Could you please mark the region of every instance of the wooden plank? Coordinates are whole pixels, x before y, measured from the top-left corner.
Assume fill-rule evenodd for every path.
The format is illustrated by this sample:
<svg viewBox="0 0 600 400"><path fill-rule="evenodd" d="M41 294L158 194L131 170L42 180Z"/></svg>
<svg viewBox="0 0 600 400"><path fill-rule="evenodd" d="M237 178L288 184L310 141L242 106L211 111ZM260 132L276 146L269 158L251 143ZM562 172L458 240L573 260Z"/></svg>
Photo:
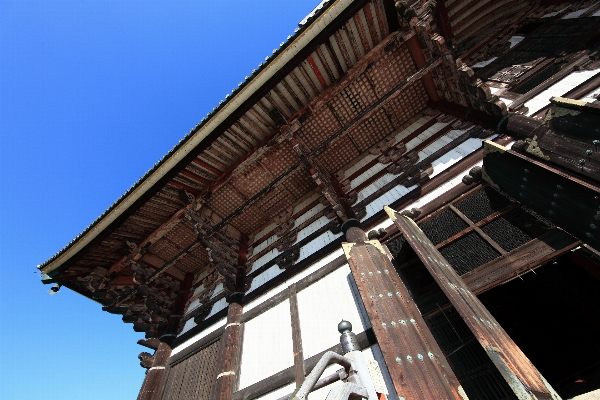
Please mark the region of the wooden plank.
<svg viewBox="0 0 600 400"><path fill-rule="evenodd" d="M299 315L296 283L294 283L288 288L291 319L294 360L294 373L296 384L296 388L300 386L304 380L306 374L303 353L301 332Z"/></svg>
<svg viewBox="0 0 600 400"><path fill-rule="evenodd" d="M600 236L597 232L600 225L597 219L598 203L600 196L600 188L573 175L558 170L542 162L529 158L488 141L484 141L484 172L483 177L490 185L516 199L529 208L594 248L600 250Z"/></svg>
<svg viewBox="0 0 600 400"><path fill-rule="evenodd" d="M464 393L448 362L433 337L415 304L408 290L396 272L391 262L391 254L377 241L366 241L357 243L344 243L343 247L359 291L397 392L406 399L462 399ZM351 240L352 234L345 234Z"/></svg>
<svg viewBox="0 0 600 400"><path fill-rule="evenodd" d="M502 255L508 254L506 250L505 250L488 235L484 232L472 221L467 217L459 210L452 204L449 204L448 207L450 209L456 214L464 221L474 230L489 244L497 251Z"/></svg>
<svg viewBox="0 0 600 400"><path fill-rule="evenodd" d="M409 218L401 215L387 207L388 214L435 280L441 289L456 309L518 398L523 399L546 399L559 398L554 391L531 362L503 329L447 261L415 223Z"/></svg>
<svg viewBox="0 0 600 400"><path fill-rule="evenodd" d="M504 255L474 269L461 276L461 278L473 293L477 295L505 283L554 259L576 248L581 242L559 229L554 229ZM423 296L423 300L418 304L426 319L451 306L439 290L435 290Z"/></svg>
<svg viewBox="0 0 600 400"><path fill-rule="evenodd" d="M577 247L580 242L560 229L554 229L500 257L481 266L461 276L472 292L478 294L504 283L516 277L520 274L533 269Z"/></svg>

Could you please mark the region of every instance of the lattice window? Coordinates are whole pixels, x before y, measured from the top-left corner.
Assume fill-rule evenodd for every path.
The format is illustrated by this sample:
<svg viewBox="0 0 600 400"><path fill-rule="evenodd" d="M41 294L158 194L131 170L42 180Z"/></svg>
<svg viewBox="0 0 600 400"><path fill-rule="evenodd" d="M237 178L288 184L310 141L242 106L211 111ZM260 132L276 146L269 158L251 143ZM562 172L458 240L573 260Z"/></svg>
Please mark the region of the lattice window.
<svg viewBox="0 0 600 400"><path fill-rule="evenodd" d="M490 187L486 187L463 200L456 203L455 206L473 222L477 222L494 213L501 210L511 204L510 200L495 190Z"/></svg>
<svg viewBox="0 0 600 400"><path fill-rule="evenodd" d="M168 371L168 376L162 400L206 400L210 399L212 389L216 379L220 346L220 339L175 365L171 366Z"/></svg>

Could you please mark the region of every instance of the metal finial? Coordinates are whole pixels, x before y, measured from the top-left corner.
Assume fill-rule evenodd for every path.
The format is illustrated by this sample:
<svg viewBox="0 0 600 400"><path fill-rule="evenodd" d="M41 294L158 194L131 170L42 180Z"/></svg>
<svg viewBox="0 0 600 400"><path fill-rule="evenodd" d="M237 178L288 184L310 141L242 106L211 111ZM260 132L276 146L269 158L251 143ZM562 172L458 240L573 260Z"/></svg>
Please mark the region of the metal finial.
<svg viewBox="0 0 600 400"><path fill-rule="evenodd" d="M349 321L343 320L338 324L338 331L341 333L343 333L347 331L351 331L352 329L352 325Z"/></svg>

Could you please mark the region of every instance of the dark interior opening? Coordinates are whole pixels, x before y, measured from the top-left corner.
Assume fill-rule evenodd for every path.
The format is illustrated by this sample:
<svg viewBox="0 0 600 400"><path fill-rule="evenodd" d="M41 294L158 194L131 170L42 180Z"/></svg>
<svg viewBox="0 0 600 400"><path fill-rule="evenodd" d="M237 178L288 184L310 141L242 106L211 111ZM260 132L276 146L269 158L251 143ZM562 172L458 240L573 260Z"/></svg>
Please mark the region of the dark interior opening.
<svg viewBox="0 0 600 400"><path fill-rule="evenodd" d="M489 290L478 297L526 355L561 396L568 398L600 388L600 267L585 256L571 252L547 264L508 283Z"/></svg>

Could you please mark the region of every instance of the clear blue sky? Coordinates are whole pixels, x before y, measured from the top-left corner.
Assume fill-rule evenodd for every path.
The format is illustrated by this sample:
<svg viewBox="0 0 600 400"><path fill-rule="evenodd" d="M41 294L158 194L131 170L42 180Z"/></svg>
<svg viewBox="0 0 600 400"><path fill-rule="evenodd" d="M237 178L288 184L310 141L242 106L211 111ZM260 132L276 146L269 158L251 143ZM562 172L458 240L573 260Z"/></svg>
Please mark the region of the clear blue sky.
<svg viewBox="0 0 600 400"><path fill-rule="evenodd" d="M135 399L145 374L136 356L145 349L135 343L144 335L133 331L131 324L124 324L118 316L102 312L100 305L66 289L51 297L35 272L37 266L57 252L107 208L174 145L296 28L298 22L316 6L319 0L227 1L64 1L0 0L0 397L4 399Z"/></svg>

